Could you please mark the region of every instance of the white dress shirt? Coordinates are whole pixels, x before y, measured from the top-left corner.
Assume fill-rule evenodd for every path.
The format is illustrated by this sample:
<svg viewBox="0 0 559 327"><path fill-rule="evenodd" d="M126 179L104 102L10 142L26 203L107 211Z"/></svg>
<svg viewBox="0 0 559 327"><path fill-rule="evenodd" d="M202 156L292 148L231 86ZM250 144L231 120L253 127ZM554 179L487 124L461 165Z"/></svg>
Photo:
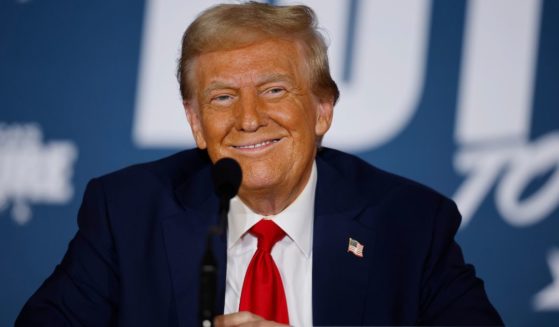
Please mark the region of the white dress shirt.
<svg viewBox="0 0 559 327"><path fill-rule="evenodd" d="M249 229L263 218L272 220L288 234L274 246L271 253L280 273L285 291L290 325L295 326L312 326L312 245L315 193L317 177L316 164L313 164L311 175L304 189L294 202L277 215L269 216L264 216L256 214L237 197L232 198L228 219L227 266L224 314L238 312L242 287L246 271L257 247L257 238L248 233Z"/></svg>

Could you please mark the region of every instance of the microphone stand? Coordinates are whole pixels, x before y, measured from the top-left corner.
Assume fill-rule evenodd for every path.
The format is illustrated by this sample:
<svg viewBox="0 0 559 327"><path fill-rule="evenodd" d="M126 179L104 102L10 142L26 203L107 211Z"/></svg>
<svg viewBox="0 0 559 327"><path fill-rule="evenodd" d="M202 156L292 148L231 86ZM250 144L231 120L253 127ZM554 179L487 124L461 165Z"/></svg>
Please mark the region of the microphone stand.
<svg viewBox="0 0 559 327"><path fill-rule="evenodd" d="M219 211L218 224L210 227L207 236L205 252L203 256L200 271L199 308L199 316L202 327L209 327L213 326L213 320L215 316L217 285L217 264L212 249L212 243L213 237L223 235L226 228L228 210L229 212L230 201L238 192L242 179L242 171L238 162L230 158L222 158L215 163L212 168L212 179L216 193L219 199Z"/></svg>
<svg viewBox="0 0 559 327"><path fill-rule="evenodd" d="M212 241L214 236L221 236L224 232L226 227L230 201L227 197L222 196L220 199L219 214L219 224L211 227L210 228L207 235L206 248L202 261L200 275L200 291L199 295L200 303L200 312L199 310L201 325L203 327L212 327L215 314L215 308L217 289L217 265L212 248Z"/></svg>

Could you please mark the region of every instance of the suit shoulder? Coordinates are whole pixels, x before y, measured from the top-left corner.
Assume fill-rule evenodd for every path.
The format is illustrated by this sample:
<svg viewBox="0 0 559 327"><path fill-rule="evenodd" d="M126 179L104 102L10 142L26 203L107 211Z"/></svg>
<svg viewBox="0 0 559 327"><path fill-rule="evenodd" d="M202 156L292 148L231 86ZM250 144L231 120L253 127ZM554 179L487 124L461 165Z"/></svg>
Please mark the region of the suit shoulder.
<svg viewBox="0 0 559 327"><path fill-rule="evenodd" d="M323 148L320 153L320 158L324 159L328 164L332 167L357 191L356 194L360 194L364 196L366 201L371 202L402 201L402 199L411 199L409 205L416 203L427 203L436 204L442 201L452 201L437 191L425 185L407 178L378 168L356 156L333 149Z"/></svg>
<svg viewBox="0 0 559 327"><path fill-rule="evenodd" d="M180 183L186 180L193 174L204 167L208 165L209 161L206 152L195 149L182 151L160 159L153 161L132 165L96 178L109 188L113 188L140 187L148 185L152 188L156 185L160 185L162 188L173 189Z"/></svg>
<svg viewBox="0 0 559 327"><path fill-rule="evenodd" d="M436 191L424 185L409 179L380 169L355 156L332 149L323 149L319 156L323 171L329 171L323 175L322 194L329 206L334 206L338 208L360 208L362 214L360 220L364 225L373 226L374 222L381 223L384 227L407 235L419 234L430 236L435 226L448 226L448 230L455 231L461 220L456 204L450 199ZM318 183L321 183L320 169Z"/></svg>

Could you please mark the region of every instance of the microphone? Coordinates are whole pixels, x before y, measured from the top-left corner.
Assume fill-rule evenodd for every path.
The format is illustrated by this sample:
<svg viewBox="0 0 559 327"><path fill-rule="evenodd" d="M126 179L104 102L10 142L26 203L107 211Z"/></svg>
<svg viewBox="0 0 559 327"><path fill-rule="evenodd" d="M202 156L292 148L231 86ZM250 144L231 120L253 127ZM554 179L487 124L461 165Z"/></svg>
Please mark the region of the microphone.
<svg viewBox="0 0 559 327"><path fill-rule="evenodd" d="M242 173L240 165L234 159L228 158L219 159L212 168L212 178L215 191L220 200L219 223L220 230L216 231L218 235L222 233L227 219L227 213L229 209L229 200L237 194L242 180Z"/></svg>
<svg viewBox="0 0 559 327"><path fill-rule="evenodd" d="M206 248L201 264L200 277L199 304L199 314L202 327L209 327L213 326L213 322L217 289L217 266L215 258L212 251L211 241L213 236L218 236L222 234L225 229L227 221L227 214L229 209L230 199L236 195L240 186L242 178L242 172L240 166L234 159L228 158L222 158L213 165L211 173L215 192L219 198L219 222L217 226L212 226L208 232Z"/></svg>
<svg viewBox="0 0 559 327"><path fill-rule="evenodd" d="M236 195L240 186L242 178L242 173L241 168L238 162L231 158L222 158L215 163L212 168L212 178L215 190L218 196L227 200L229 200Z"/></svg>

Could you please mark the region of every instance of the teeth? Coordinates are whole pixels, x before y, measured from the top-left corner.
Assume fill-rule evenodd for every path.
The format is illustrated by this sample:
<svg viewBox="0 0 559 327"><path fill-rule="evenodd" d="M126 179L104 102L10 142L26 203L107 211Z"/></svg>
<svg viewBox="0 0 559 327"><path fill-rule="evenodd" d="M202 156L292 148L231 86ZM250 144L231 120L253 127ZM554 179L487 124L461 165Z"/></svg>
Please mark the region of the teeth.
<svg viewBox="0 0 559 327"><path fill-rule="evenodd" d="M279 140L272 140L268 141L265 141L260 143L248 145L240 146L235 146L235 148L242 149L252 149L259 148L266 145L273 143L275 143Z"/></svg>

